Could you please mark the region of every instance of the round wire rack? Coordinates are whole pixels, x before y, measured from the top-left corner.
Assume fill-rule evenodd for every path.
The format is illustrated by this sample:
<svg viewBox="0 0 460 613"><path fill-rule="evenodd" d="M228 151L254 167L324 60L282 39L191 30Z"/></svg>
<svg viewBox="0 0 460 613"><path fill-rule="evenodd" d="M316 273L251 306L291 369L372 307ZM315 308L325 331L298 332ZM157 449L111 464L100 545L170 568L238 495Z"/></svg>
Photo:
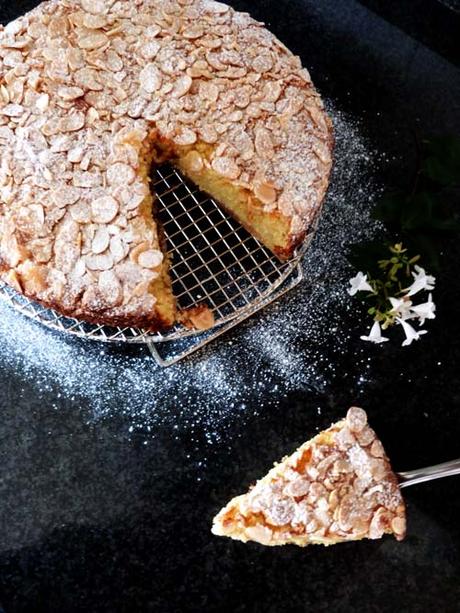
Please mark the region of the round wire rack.
<svg viewBox="0 0 460 613"><path fill-rule="evenodd" d="M202 302L210 306L215 318L214 333L190 330L178 323L166 333L153 333L134 327L114 327L92 324L64 316L24 297L7 285L0 282L0 297L24 315L52 329L88 339L109 342L147 344L159 363L166 365L177 361L268 304L299 282L302 277L299 260L312 241L313 230L295 257L288 262L281 262L234 220L212 199L190 183L172 166L164 165L153 170L153 189L157 199L157 215L163 228L171 260L170 272L174 293L180 309L186 309ZM154 344L193 338L186 349L180 348L179 353L167 361L160 358Z"/></svg>

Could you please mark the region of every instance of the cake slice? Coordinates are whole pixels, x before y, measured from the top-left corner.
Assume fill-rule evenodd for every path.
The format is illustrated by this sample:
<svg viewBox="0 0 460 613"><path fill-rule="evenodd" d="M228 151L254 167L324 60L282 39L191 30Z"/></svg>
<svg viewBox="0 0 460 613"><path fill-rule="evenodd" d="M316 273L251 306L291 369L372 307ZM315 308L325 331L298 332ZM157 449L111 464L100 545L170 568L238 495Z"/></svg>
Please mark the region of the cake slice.
<svg viewBox="0 0 460 613"><path fill-rule="evenodd" d="M366 538L375 539L382 537L385 533L392 534L400 541L404 538L406 530L405 507L398 483L381 443L368 425L365 410L352 406L346 417L301 446L298 450L278 464L246 494L236 497L227 504L214 519L212 533L245 542L252 541L271 546L289 544L304 546L311 544L327 545Z"/></svg>

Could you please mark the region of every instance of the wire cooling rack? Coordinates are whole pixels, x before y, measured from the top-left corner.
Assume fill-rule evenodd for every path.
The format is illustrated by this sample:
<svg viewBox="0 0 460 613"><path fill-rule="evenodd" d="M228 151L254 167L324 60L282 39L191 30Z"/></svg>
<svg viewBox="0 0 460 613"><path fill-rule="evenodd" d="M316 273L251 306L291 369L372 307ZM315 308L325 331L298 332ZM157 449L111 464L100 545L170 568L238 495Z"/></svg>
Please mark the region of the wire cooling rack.
<svg viewBox="0 0 460 613"><path fill-rule="evenodd" d="M63 316L23 297L10 287L0 282L0 297L24 315L58 331L89 339L110 342L146 344L157 362L162 366L169 366L194 352L270 303L297 285L303 279L299 260L313 238L313 231L294 258L288 262L281 262L224 211L216 202L187 181L176 169L168 164L153 170L153 189L157 197L157 214L163 227L172 264L170 272L175 296L181 310L203 302L213 310L216 325L209 331L188 330L178 323L166 333L153 333L133 327L122 328L91 324Z"/></svg>

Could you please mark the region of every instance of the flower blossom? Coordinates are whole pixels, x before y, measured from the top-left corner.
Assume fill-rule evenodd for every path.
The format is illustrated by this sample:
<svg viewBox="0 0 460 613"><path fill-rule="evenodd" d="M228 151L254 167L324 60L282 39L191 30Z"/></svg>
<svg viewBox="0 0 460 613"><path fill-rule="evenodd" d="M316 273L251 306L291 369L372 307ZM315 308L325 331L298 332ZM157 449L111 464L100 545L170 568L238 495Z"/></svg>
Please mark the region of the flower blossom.
<svg viewBox="0 0 460 613"><path fill-rule="evenodd" d="M403 341L402 346L408 346L415 340L419 340L420 336L428 332L425 330L421 330L417 332L407 321L400 319L402 318L397 318L398 323L403 327L404 332L407 338Z"/></svg>
<svg viewBox="0 0 460 613"><path fill-rule="evenodd" d="M389 340L389 339L381 335L381 328L379 322L375 321L372 327L368 336L360 336L361 340L372 342L377 344L385 342Z"/></svg>
<svg viewBox="0 0 460 613"><path fill-rule="evenodd" d="M392 306L390 313L396 315L401 319L405 320L411 317L411 311L412 303L410 299L406 296L402 298L398 298L390 297L389 300Z"/></svg>
<svg viewBox="0 0 460 613"><path fill-rule="evenodd" d="M373 292L373 289L367 281L367 275L364 275L360 270L356 276L349 280L351 287L347 290L350 296L354 296L357 292L362 291L366 291Z"/></svg>
<svg viewBox="0 0 460 613"><path fill-rule="evenodd" d="M427 302L411 307L411 312L415 314L415 317L419 318L420 322L420 326L424 324L426 319L433 319L437 316L435 314L436 306L432 299L432 295L430 292Z"/></svg>
<svg viewBox="0 0 460 613"><path fill-rule="evenodd" d="M415 273L412 273L414 280L412 284L406 289L407 293L407 296L411 296L423 290L433 290L435 285L435 277L426 274L425 270L419 266L415 264Z"/></svg>

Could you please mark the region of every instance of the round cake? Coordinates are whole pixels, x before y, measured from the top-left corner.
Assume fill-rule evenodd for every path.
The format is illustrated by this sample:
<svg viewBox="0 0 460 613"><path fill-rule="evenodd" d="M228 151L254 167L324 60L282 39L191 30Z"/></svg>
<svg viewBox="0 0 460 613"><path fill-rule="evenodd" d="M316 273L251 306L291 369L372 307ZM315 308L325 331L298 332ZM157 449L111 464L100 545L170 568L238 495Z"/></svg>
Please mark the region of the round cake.
<svg viewBox="0 0 460 613"><path fill-rule="evenodd" d="M282 260L291 257L317 216L327 188L332 159L332 128L320 99L300 61L276 37L248 15L211 0L51 0L0 30L0 279L28 297L71 317L98 323L161 330L173 325L178 316L169 276L167 258L149 184L150 166L168 160L211 196Z"/></svg>

